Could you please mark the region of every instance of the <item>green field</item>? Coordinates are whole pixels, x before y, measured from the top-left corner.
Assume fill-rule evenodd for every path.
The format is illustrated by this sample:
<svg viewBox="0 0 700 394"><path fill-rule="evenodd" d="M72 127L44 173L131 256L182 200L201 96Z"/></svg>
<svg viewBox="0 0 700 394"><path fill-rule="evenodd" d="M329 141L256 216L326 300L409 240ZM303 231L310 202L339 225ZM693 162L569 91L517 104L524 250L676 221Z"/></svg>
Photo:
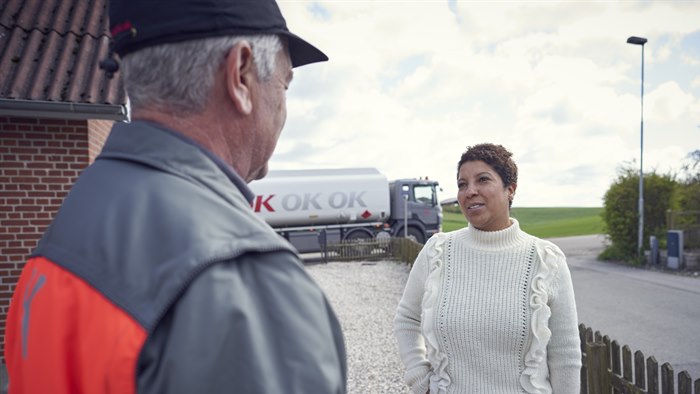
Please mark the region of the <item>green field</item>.
<svg viewBox="0 0 700 394"><path fill-rule="evenodd" d="M512 208L511 216L519 220L522 230L541 238L561 237L581 235L598 234L603 233L602 208ZM457 213L446 210L444 211L443 232L452 231L466 226L467 222L461 213Z"/></svg>

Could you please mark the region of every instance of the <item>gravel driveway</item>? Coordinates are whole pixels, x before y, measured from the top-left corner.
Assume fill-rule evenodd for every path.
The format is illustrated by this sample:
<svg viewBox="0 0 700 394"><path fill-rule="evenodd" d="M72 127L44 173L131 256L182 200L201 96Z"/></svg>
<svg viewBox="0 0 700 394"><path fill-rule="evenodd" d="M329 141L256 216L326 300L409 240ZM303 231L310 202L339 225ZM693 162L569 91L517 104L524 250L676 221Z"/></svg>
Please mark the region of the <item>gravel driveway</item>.
<svg viewBox="0 0 700 394"><path fill-rule="evenodd" d="M392 320L410 270L407 264L387 261L378 262L344 262L310 265L306 267L308 271L325 291L338 316L344 332L347 351L348 369L348 393L376 393L380 394L409 393L408 389L403 382L403 365L398 355L397 345L392 333Z"/></svg>

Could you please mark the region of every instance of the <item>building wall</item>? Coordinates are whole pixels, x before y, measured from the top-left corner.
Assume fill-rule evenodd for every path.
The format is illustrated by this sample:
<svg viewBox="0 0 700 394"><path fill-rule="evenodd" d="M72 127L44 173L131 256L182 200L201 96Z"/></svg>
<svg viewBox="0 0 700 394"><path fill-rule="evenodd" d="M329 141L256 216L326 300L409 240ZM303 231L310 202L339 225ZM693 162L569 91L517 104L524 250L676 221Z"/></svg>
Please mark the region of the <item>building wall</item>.
<svg viewBox="0 0 700 394"><path fill-rule="evenodd" d="M110 120L87 120L88 128L88 136L89 158L89 163L91 164L99 154L111 130L111 128L114 122Z"/></svg>
<svg viewBox="0 0 700 394"><path fill-rule="evenodd" d="M80 173L98 154L109 132L112 121L97 121L0 117L0 365L4 360L4 345L5 321L11 297L24 264Z"/></svg>

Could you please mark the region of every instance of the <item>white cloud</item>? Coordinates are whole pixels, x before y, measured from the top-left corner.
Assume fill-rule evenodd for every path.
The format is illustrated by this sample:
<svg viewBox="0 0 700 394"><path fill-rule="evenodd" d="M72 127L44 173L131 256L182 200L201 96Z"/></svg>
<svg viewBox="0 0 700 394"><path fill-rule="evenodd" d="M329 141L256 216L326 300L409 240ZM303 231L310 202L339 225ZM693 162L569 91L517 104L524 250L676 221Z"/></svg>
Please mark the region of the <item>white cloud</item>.
<svg viewBox="0 0 700 394"><path fill-rule="evenodd" d="M648 94L647 107L649 110L649 120L661 122L671 122L687 116L693 116L689 112L693 104L700 102L690 94L683 91L675 81L669 81L663 83L657 87Z"/></svg>
<svg viewBox="0 0 700 394"><path fill-rule="evenodd" d="M693 56L687 55L683 55L682 54L681 59L684 63L689 65L692 66L700 66L700 58Z"/></svg>
<svg viewBox="0 0 700 394"><path fill-rule="evenodd" d="M692 81L691 86L694 88L700 88L700 77L697 77Z"/></svg>

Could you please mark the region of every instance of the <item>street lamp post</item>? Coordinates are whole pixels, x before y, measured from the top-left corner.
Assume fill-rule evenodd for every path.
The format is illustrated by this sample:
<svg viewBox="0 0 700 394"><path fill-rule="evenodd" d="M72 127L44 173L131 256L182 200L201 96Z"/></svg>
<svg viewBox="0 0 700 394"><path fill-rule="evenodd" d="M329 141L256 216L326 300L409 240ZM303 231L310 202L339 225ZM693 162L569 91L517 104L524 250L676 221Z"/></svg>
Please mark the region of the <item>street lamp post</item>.
<svg viewBox="0 0 700 394"><path fill-rule="evenodd" d="M647 42L646 38L632 36L627 39L627 44L640 45L642 49L641 56L641 111L640 134L640 162L639 185L639 194L638 209L639 213L638 236L638 255L642 255L643 240L644 218L643 186L643 142L644 138L643 127L643 107L644 85L644 46Z"/></svg>

